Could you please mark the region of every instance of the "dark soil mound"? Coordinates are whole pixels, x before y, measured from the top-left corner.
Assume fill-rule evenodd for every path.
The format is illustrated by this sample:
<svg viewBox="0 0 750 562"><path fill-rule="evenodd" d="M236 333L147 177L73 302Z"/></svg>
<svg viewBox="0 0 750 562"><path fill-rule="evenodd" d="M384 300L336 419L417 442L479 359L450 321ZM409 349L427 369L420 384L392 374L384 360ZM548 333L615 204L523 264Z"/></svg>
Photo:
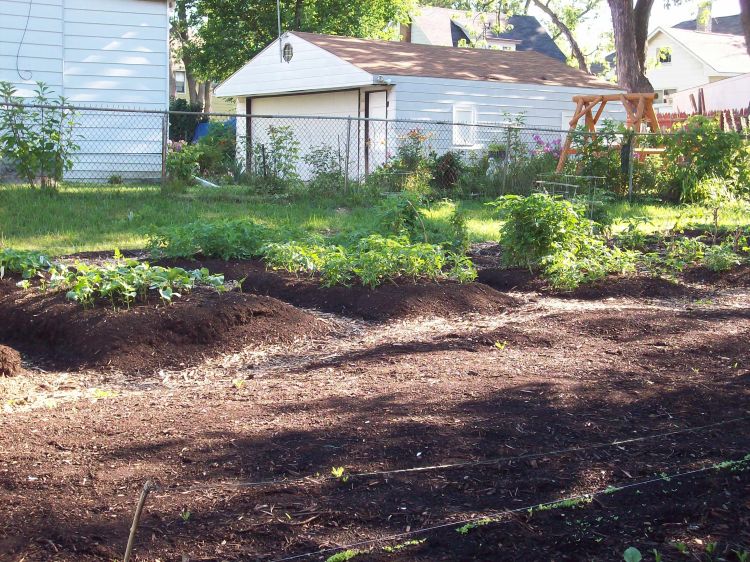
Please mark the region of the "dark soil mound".
<svg viewBox="0 0 750 562"><path fill-rule="evenodd" d="M573 298L594 300L611 297L656 298L699 298L706 295L705 291L697 289L659 277L633 276L622 276L614 275L587 285L583 285L572 291L558 294L558 296L569 296Z"/></svg>
<svg viewBox="0 0 750 562"><path fill-rule="evenodd" d="M706 291L658 277L613 275L601 280L579 287L572 291L562 291L551 288L544 279L524 268L501 269L497 268L490 268L479 271L477 280L499 291L535 291L550 295L588 300L593 300L614 297L651 298L699 298L706 295ZM731 285L732 281L726 281L727 285Z"/></svg>
<svg viewBox="0 0 750 562"><path fill-rule="evenodd" d="M15 376L21 372L21 358L19 353L13 349L2 345L0 345L0 377L11 377Z"/></svg>
<svg viewBox="0 0 750 562"><path fill-rule="evenodd" d="M750 265L743 265L727 271L716 272L704 267L698 267L687 270L684 274L685 279L690 282L709 284L724 288L729 287L750 287Z"/></svg>
<svg viewBox="0 0 750 562"><path fill-rule="evenodd" d="M499 291L538 291L544 288L545 284L539 277L526 268L511 268L507 269L497 268L488 268L479 270L477 280Z"/></svg>
<svg viewBox="0 0 750 562"><path fill-rule="evenodd" d="M425 281L415 283L410 280L399 281L371 288L356 285L349 287L321 287L317 279L297 276L285 272L269 271L261 261L237 261L203 260L183 262L168 262L163 265L191 268L207 267L213 272L223 272L227 280L244 280L242 287L244 292L253 292L274 297L295 305L353 317L376 321L421 316L442 316L469 313L494 314L518 304L517 300L480 283L461 284L448 281L439 282Z"/></svg>
<svg viewBox="0 0 750 562"><path fill-rule="evenodd" d="M129 309L114 310L105 303L86 309L66 299L63 293L43 294L17 291L0 297L0 341L11 343L25 353L56 368L78 369L88 367L107 367L128 372L150 371L194 364L202 358L248 345L269 342L291 341L299 337L325 333L327 326L311 315L272 298L235 292L220 294L201 288L178 299L171 305L163 305L159 301L134 306Z"/></svg>

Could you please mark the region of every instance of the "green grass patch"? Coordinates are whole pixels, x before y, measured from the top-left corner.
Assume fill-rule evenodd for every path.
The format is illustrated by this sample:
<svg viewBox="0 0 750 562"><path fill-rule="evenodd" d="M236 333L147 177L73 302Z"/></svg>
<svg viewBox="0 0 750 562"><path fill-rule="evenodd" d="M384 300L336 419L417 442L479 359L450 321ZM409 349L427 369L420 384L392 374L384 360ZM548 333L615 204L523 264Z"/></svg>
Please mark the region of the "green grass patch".
<svg viewBox="0 0 750 562"><path fill-rule="evenodd" d="M49 194L23 186L0 186L0 245L20 250L33 250L55 255L89 251L145 248L148 233L156 228L178 226L193 222L209 223L223 220L248 219L278 232L288 231L333 236L355 232L373 233L378 227L378 218L372 204L355 204L344 200L317 198L290 200L282 197L253 195L247 188L236 187L210 188L190 188L186 194L163 196L158 186L63 186L58 194ZM705 207L650 204L631 204L619 202L609 205L608 212L615 220L615 229L623 229L629 218L644 216L649 221L638 226L647 233L673 228L676 222L683 227L709 228L713 221L712 211ZM460 201L460 207L465 216L470 242L498 241L501 222L482 201ZM750 214L742 204L722 205L719 215L719 227L727 230L750 225ZM452 211L454 205L437 202L425 214L426 222L444 220Z"/></svg>

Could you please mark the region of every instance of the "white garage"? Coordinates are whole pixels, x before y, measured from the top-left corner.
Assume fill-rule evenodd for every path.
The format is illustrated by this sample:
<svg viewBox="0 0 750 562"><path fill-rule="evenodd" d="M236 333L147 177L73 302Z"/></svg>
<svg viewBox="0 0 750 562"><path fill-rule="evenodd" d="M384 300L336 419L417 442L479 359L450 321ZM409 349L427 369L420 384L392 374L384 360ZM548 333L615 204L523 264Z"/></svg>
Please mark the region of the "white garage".
<svg viewBox="0 0 750 562"><path fill-rule="evenodd" d="M537 52L471 49L360 39L289 31L271 44L216 89L217 95L237 98L238 138L248 159L259 155L252 147L258 143L270 148L269 128L284 126L299 146L300 158L322 144L344 154L351 176L371 172L386 161L411 133L427 139L430 148L439 154L450 150L466 152L486 149L521 115L527 127L560 130L574 110L573 95L615 93L621 89ZM622 119L623 111L614 104L604 117ZM298 170L305 179L304 165Z"/></svg>

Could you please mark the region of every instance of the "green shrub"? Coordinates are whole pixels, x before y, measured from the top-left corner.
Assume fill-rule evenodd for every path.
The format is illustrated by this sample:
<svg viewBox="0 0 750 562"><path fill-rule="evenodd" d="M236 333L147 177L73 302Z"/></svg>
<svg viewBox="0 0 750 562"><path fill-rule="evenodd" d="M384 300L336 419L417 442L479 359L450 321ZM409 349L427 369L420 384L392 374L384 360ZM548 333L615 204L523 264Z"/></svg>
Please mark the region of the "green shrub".
<svg viewBox="0 0 750 562"><path fill-rule="evenodd" d="M303 158L304 162L309 166L312 171L312 177L307 186L310 192L320 195L325 194L330 194L342 190L345 184L344 171L342 164L342 155L338 152L328 145L321 145L312 148Z"/></svg>
<svg viewBox="0 0 750 562"><path fill-rule="evenodd" d="M460 153L452 151L449 151L434 160L431 166L434 181L438 189L444 192L454 192L459 183L460 177L464 173L465 169Z"/></svg>
<svg viewBox="0 0 750 562"><path fill-rule="evenodd" d="M623 274L635 272L638 254L632 251L622 250L616 247L609 248L601 238L592 236L581 240L574 248L566 249L561 249L546 257L542 261L545 276L554 288L569 290L574 289L582 284L593 282L613 273Z"/></svg>
<svg viewBox="0 0 750 562"><path fill-rule="evenodd" d="M198 103L192 104L185 99L177 98L171 98L169 106L170 112L183 112L194 113L193 115L182 113L169 113L169 137L171 141L192 141L198 124L207 120L206 116L199 114L202 110L202 105Z"/></svg>
<svg viewBox="0 0 750 562"><path fill-rule="evenodd" d="M681 127L664 137L666 149L664 154L669 180L665 192L668 197L674 200L682 200L690 197L695 184L711 176L726 181L731 192L747 194L750 189L750 144L739 133L732 131L723 131L717 118L696 115L688 118Z"/></svg>
<svg viewBox="0 0 750 562"><path fill-rule="evenodd" d="M66 171L72 170L73 164L73 156L80 148L75 141L74 131L76 115L74 111L66 107L67 100L62 97L54 99L50 97L50 89L42 82L37 82L36 95L31 100L18 97L14 85L9 82L0 81L0 103L6 104L0 112L0 158L8 160L14 167L17 173L33 187L38 177L42 188L55 189ZM42 106L48 106L43 109L23 105L30 102Z"/></svg>
<svg viewBox="0 0 750 562"><path fill-rule="evenodd" d="M234 175L237 157L236 152L236 129L231 123L210 123L207 134L200 138L194 146L201 175L213 178L219 178L229 175Z"/></svg>
<svg viewBox="0 0 750 562"><path fill-rule="evenodd" d="M743 260L742 256L735 252L732 244L722 244L708 247L704 252L703 259L703 264L709 269L716 272L726 271L741 264Z"/></svg>
<svg viewBox="0 0 750 562"><path fill-rule="evenodd" d="M582 217L583 210L569 201L545 194L537 193L526 197L515 195L506 195L489 204L497 209L505 224L501 227L500 244L503 249L503 262L507 265L515 266L519 265L531 267L539 264L541 260L559 250L572 248L578 239L586 238L590 232L590 221Z"/></svg>
<svg viewBox="0 0 750 562"><path fill-rule="evenodd" d="M200 150L194 145L178 143L168 152L166 161L167 179L172 185L171 187L183 188L195 184L195 177L199 172L199 166L198 162L200 155Z"/></svg>
<svg viewBox="0 0 750 562"><path fill-rule="evenodd" d="M248 259L260 256L262 247L272 239L271 232L268 228L250 221L242 220L227 220L211 223L189 223L179 226L160 228L149 234L147 248L154 257L177 258L190 258L199 255L224 259Z"/></svg>
<svg viewBox="0 0 750 562"><path fill-rule="evenodd" d="M299 177L297 171L297 165L299 158L300 143L295 137L292 127L269 125L267 129L267 141L263 143L254 143L252 149L252 173L259 181L256 185L268 191L280 191L294 186L299 183Z"/></svg>
<svg viewBox="0 0 750 562"><path fill-rule="evenodd" d="M698 179L690 175L683 176L683 182L680 195L681 202L695 204L706 204L713 205L732 199L732 194L731 181L714 176L708 176Z"/></svg>

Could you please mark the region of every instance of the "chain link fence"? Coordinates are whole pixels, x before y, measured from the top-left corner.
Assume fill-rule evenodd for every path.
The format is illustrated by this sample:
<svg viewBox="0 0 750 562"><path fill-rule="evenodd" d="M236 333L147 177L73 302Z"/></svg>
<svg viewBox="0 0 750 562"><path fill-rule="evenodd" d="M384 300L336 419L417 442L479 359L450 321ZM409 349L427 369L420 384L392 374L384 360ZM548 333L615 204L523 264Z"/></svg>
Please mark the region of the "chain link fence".
<svg viewBox="0 0 750 562"><path fill-rule="evenodd" d="M170 153L188 151L197 162L196 175L215 185L249 185L270 191L288 188L348 192L368 186L385 192L419 188L425 181L443 191L482 196L543 191L566 195L585 193L597 188L629 193L637 192L644 174L657 173L645 164L652 155L658 158L665 135L636 134L608 131L599 133L533 128L507 122L470 124L444 121L367 119L350 117L211 114L103 108L0 104L1 133L6 139L36 143L54 152L52 160L41 158L32 174L40 178L58 173L60 159L65 159L61 180L80 184L165 183L170 178ZM17 162L7 156L0 164L0 180L21 183L29 174L19 174ZM561 148L570 133L574 152L563 172L556 172ZM584 155L597 164L584 164ZM610 185L615 174L619 185Z"/></svg>

